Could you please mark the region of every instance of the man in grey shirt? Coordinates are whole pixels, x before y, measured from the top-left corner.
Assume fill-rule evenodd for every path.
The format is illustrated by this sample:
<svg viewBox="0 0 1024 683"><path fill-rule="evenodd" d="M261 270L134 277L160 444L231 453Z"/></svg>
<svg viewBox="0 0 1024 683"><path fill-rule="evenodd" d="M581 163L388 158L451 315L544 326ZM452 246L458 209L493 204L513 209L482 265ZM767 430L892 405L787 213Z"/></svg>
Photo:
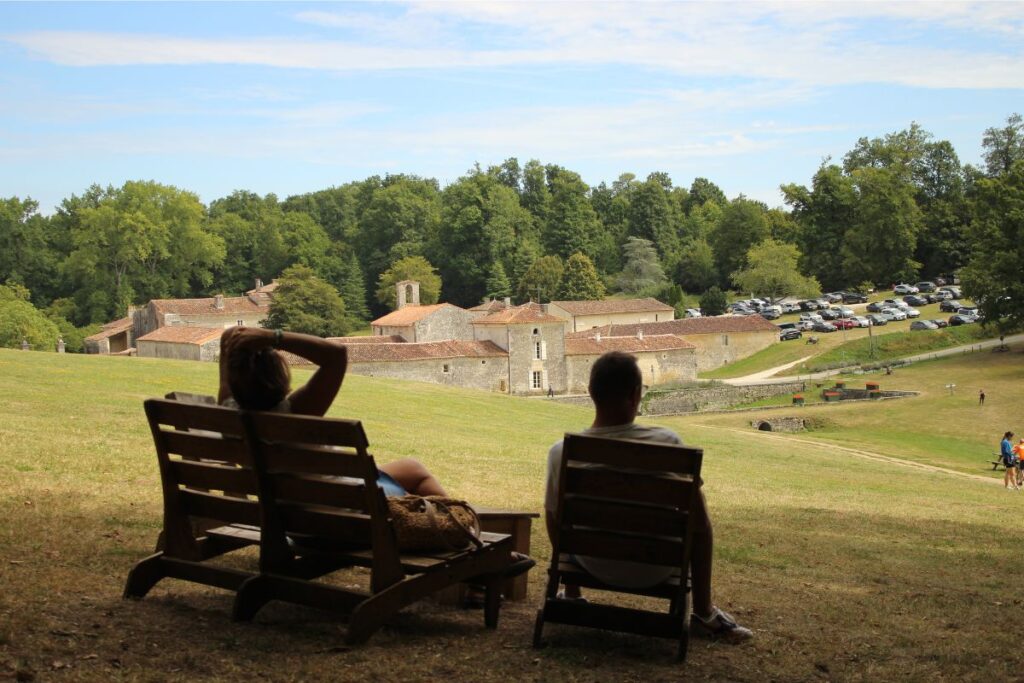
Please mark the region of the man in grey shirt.
<svg viewBox="0 0 1024 683"><path fill-rule="evenodd" d="M595 416L592 426L581 433L586 435L638 440L682 445L681 439L671 430L634 423L642 395L642 375L634 356L619 352L609 352L600 357L592 366L588 390L595 407ZM712 544L712 529L703 494L699 492L696 525L691 554L691 572L693 599L693 612L690 625L692 635L739 643L752 637L750 630L737 624L729 614L714 606L711 599ZM672 568L576 555L573 560L588 572L603 582L628 588L652 586L662 582L671 574ZM555 537L558 479L562 458L563 442L559 441L549 450L545 499L545 517L549 538ZM579 586L567 586L563 597L581 599Z"/></svg>

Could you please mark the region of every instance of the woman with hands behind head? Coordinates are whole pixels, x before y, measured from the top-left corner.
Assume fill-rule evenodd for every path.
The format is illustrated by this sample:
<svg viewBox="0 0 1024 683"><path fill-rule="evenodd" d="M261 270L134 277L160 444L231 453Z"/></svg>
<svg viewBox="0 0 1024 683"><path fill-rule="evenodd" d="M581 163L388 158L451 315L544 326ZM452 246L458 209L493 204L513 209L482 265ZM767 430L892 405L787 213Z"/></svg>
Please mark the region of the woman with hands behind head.
<svg viewBox="0 0 1024 683"><path fill-rule="evenodd" d="M347 367L347 350L345 346L311 335L258 328L234 327L226 330L221 338L219 404L249 410L283 412L320 417L326 413L340 389ZM436 478L417 460L403 459L378 466L378 483L388 496L400 496L409 493L420 495L445 495L445 491ZM285 351L311 361L317 368L307 383L295 390L291 390L291 374L286 360L279 351Z"/></svg>

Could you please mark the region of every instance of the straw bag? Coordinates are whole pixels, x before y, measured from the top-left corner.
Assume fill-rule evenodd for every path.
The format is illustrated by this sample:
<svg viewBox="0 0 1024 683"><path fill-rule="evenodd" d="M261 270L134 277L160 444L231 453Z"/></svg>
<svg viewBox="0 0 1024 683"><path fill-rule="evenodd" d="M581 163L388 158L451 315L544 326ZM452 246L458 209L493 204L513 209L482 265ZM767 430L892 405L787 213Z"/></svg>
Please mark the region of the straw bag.
<svg viewBox="0 0 1024 683"><path fill-rule="evenodd" d="M399 497L390 497L386 499L400 550L460 550L472 545L481 548L479 518L474 509L466 502L441 496L430 496L407 495Z"/></svg>

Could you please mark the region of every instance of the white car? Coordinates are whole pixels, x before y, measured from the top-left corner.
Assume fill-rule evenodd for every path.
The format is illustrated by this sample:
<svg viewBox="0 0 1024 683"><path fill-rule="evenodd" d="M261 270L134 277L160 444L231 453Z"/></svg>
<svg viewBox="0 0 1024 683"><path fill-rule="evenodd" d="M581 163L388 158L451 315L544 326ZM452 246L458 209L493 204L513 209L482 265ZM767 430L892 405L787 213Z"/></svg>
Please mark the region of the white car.
<svg viewBox="0 0 1024 683"><path fill-rule="evenodd" d="M894 287L893 293L903 295L920 293L917 287L912 285L906 284L899 284Z"/></svg>
<svg viewBox="0 0 1024 683"><path fill-rule="evenodd" d="M850 319L856 327L870 327L870 320L863 316L854 316Z"/></svg>
<svg viewBox="0 0 1024 683"><path fill-rule="evenodd" d="M783 313L792 313L801 311L799 305L795 303L790 303L789 302L780 304L782 309Z"/></svg>
<svg viewBox="0 0 1024 683"><path fill-rule="evenodd" d="M854 310L848 307L842 306L837 307L833 306L830 310L837 314L841 318L852 318L855 314Z"/></svg>
<svg viewBox="0 0 1024 683"><path fill-rule="evenodd" d="M887 317L890 321L894 320L899 321L908 319L906 313L898 308L894 307L888 307L880 311L882 315Z"/></svg>
<svg viewBox="0 0 1024 683"><path fill-rule="evenodd" d="M908 319L909 318L917 318L921 315L920 311L914 308L909 308L904 311Z"/></svg>
<svg viewBox="0 0 1024 683"><path fill-rule="evenodd" d="M801 321L808 321L812 323L820 323L824 321L821 315L814 313L803 313L799 316Z"/></svg>
<svg viewBox="0 0 1024 683"><path fill-rule="evenodd" d="M795 323L796 327L802 331L812 331L814 327L814 322L810 320L802 319Z"/></svg>
<svg viewBox="0 0 1024 683"><path fill-rule="evenodd" d="M701 313L700 309L693 308L685 309L685 317L690 318L697 318L702 317L702 313Z"/></svg>

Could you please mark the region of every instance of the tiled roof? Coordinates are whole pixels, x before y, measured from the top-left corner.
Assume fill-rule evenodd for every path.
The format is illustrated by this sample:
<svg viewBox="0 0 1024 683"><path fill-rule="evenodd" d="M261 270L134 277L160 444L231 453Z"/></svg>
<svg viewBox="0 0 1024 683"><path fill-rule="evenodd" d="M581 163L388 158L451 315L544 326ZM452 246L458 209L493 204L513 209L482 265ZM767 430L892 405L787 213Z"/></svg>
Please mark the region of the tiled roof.
<svg viewBox="0 0 1024 683"><path fill-rule="evenodd" d="M665 334L661 335L645 336L641 338L636 336L600 337L600 341L596 337L584 338L566 339L565 346L565 355L599 355L611 351L619 351L629 353L649 352L697 348L693 344L675 335Z"/></svg>
<svg viewBox="0 0 1024 683"><path fill-rule="evenodd" d="M342 337L328 337L327 340L348 346L352 345L367 344L396 343L405 343L405 338L399 335L364 335L366 336Z"/></svg>
<svg viewBox="0 0 1024 683"><path fill-rule="evenodd" d="M463 310L451 304L445 303L440 304L426 305L407 305L401 308L371 322L371 326L398 326L398 327L411 325L445 307L449 307L459 310Z"/></svg>
<svg viewBox="0 0 1024 683"><path fill-rule="evenodd" d="M491 300L468 309L470 312L481 312L490 313L500 311L509 307L501 300Z"/></svg>
<svg viewBox="0 0 1024 683"><path fill-rule="evenodd" d="M643 331L645 335L672 334L683 336L690 335L771 331L777 334L777 327L759 315L749 316L716 316L696 318L686 318L669 321L642 323L608 325L567 334L567 338L579 338L592 337L599 333L603 336L635 336L638 331Z"/></svg>
<svg viewBox="0 0 1024 683"><path fill-rule="evenodd" d="M164 314L169 313L181 315L222 315L226 316L250 313L263 313L267 311L268 305L264 303L257 304L245 295L241 297L223 297L223 308L216 308L216 297L193 299L155 299L151 301L158 312Z"/></svg>
<svg viewBox="0 0 1024 683"><path fill-rule="evenodd" d="M649 312L674 311L672 307L653 298L646 298L642 299L635 299L617 300L613 299L596 301L552 301L551 304L556 305L573 315L587 315Z"/></svg>
<svg viewBox="0 0 1024 683"><path fill-rule="evenodd" d="M247 295L258 294L269 294L275 291L278 286L278 281L275 279L268 284L262 285L261 287L255 288L246 292Z"/></svg>
<svg viewBox="0 0 1024 683"><path fill-rule="evenodd" d="M542 311L539 305L533 304L524 304L526 305L506 309L477 319L472 321L474 325L481 324L503 324L550 323L556 322L565 324L565 321Z"/></svg>
<svg viewBox="0 0 1024 683"><path fill-rule="evenodd" d="M171 325L162 327L141 337L137 341L148 341L174 343L202 344L213 339L219 339L225 328L217 328L195 327L180 325Z"/></svg>
<svg viewBox="0 0 1024 683"><path fill-rule="evenodd" d="M272 280L270 283L253 289L246 292L246 296L251 300L261 306L269 306L273 294L278 286L277 280Z"/></svg>
<svg viewBox="0 0 1024 683"><path fill-rule="evenodd" d="M369 362L389 362L468 357L482 358L507 356L506 352L490 341L440 341L438 342L374 344L357 344L348 347L348 358L350 363Z"/></svg>
<svg viewBox="0 0 1024 683"><path fill-rule="evenodd" d="M132 328L132 322L130 318L124 318L102 325L102 331L85 338L85 341L98 341L126 331Z"/></svg>

